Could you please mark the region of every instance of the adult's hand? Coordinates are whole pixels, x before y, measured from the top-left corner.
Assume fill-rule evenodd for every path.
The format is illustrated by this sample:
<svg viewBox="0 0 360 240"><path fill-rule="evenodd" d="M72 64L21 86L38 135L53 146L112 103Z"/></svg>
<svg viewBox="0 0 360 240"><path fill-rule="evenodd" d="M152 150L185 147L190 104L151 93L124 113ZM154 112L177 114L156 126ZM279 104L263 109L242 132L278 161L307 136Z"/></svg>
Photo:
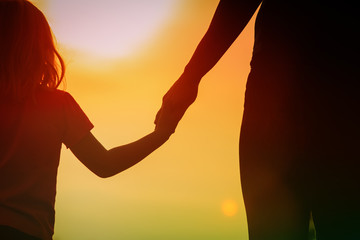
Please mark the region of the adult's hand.
<svg viewBox="0 0 360 240"><path fill-rule="evenodd" d="M164 96L163 98L162 105L156 116L155 123L158 129L159 122L163 119L167 119L169 115L171 118L176 124L174 127L174 131L177 124L181 119L189 106L194 102L197 96L198 90L198 85L199 81L194 80L183 76L178 79Z"/></svg>

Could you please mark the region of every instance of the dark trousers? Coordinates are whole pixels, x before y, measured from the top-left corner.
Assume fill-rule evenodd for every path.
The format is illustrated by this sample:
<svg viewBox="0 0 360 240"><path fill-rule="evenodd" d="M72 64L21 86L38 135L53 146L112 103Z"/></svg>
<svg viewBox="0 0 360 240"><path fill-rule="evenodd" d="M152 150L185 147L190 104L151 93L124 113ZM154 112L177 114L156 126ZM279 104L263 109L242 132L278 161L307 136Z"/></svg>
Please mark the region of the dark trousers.
<svg viewBox="0 0 360 240"><path fill-rule="evenodd" d="M321 69L287 67L283 65L258 64L252 67L247 84L244 112L240 140L240 169L243 194L247 216L250 240L306 240L308 235L310 212L313 217L318 240L344 239L351 240L360 239L360 174L359 170L360 158L360 99L358 77L338 70L324 73Z"/></svg>
<svg viewBox="0 0 360 240"><path fill-rule="evenodd" d="M40 240L40 239L22 232L14 228L8 226L0 225L0 239L3 240Z"/></svg>

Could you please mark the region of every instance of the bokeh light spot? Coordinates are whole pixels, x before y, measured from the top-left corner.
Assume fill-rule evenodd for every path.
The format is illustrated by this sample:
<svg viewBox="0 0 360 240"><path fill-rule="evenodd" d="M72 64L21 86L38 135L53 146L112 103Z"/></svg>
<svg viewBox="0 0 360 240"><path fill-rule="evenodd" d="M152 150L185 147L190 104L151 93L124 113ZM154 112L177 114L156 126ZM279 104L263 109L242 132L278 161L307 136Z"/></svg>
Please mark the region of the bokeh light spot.
<svg viewBox="0 0 360 240"><path fill-rule="evenodd" d="M238 205L235 200L230 199L226 199L228 200L223 201L221 207L222 211L225 216L229 216L230 217L236 215L236 214L238 211Z"/></svg>

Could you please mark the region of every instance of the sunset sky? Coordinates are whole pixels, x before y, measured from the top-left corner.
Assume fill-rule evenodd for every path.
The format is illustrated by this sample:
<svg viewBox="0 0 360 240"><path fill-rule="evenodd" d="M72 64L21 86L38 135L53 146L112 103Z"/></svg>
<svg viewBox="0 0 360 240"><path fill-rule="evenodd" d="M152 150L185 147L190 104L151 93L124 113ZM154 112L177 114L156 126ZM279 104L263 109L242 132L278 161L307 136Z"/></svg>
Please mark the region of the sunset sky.
<svg viewBox="0 0 360 240"><path fill-rule="evenodd" d="M247 228L239 178L238 143L243 107L245 86L253 44L253 19L238 39L215 67L202 80L197 101L191 106L173 136L163 146L137 165L109 179L101 179L85 168L64 145L58 175L56 209L55 240L93 240L104 239L147 240L184 239L231 240L247 238ZM92 132L107 149L131 142L151 132L154 127L153 122L157 111L161 105L161 98L180 75L206 30L218 3L216 0L106 0L99 1L73 0L32 0L45 13L56 37L60 51L67 63L66 90L72 94L95 126Z"/></svg>

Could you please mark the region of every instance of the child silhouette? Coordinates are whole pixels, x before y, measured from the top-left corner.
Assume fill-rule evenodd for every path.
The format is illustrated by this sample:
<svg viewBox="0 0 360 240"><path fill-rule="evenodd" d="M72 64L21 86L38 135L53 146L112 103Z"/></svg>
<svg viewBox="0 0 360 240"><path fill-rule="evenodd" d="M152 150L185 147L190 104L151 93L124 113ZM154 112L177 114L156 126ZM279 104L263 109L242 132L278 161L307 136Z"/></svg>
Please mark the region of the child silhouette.
<svg viewBox="0 0 360 240"><path fill-rule="evenodd" d="M85 166L97 175L104 178L114 175L136 164L164 143L174 131L177 123L170 114L160 120L155 131L135 142L108 150L91 134L92 124L71 95L56 89L63 80L65 68L63 60L55 48L51 31L46 19L40 10L26 0L1 0L0 5L0 116L0 183L0 239L52 239L54 223L54 207L56 188L56 179L61 147L63 142Z"/></svg>

